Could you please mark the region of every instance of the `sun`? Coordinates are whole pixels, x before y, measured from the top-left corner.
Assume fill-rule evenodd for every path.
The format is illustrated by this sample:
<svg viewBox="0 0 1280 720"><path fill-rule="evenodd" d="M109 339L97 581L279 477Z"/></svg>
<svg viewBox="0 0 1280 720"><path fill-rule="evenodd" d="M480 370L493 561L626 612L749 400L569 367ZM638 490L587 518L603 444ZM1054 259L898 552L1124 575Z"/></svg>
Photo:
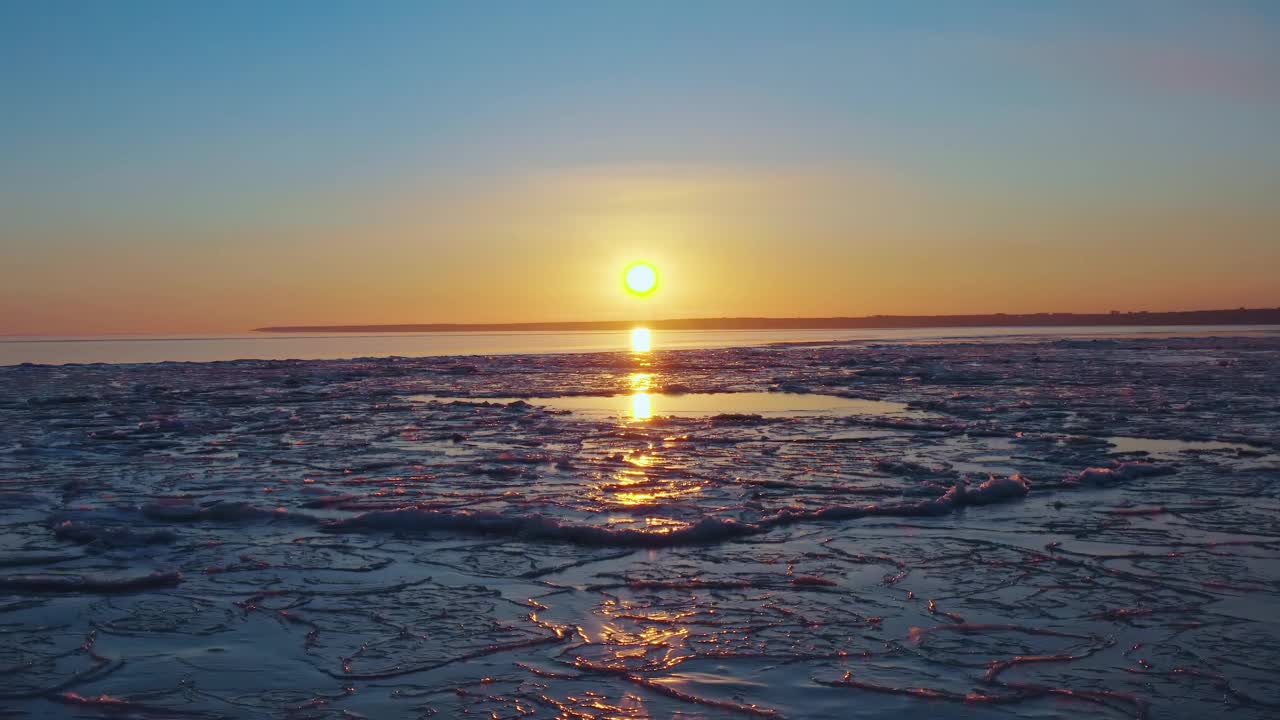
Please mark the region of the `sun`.
<svg viewBox="0 0 1280 720"><path fill-rule="evenodd" d="M646 296L654 292L658 286L658 273L656 267L650 263L641 261L633 263L624 270L624 284L627 290L636 296Z"/></svg>

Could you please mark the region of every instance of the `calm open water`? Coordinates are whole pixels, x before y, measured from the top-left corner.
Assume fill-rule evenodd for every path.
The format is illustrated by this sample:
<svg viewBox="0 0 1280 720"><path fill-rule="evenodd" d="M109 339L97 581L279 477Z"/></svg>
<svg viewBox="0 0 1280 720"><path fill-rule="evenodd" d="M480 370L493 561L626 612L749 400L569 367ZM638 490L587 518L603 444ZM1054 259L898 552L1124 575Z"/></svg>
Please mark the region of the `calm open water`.
<svg viewBox="0 0 1280 720"><path fill-rule="evenodd" d="M155 336L43 337L0 336L0 365L91 363L211 362L244 359L336 359L358 357L530 354L629 350L630 333L611 331L578 332L499 332L343 334L263 334ZM1239 336L1280 335L1280 326L1078 326L1074 327L992 327L820 330L674 330L653 332L653 350L749 346L793 342L845 342L861 340L899 342L1066 337L1149 337L1209 335Z"/></svg>

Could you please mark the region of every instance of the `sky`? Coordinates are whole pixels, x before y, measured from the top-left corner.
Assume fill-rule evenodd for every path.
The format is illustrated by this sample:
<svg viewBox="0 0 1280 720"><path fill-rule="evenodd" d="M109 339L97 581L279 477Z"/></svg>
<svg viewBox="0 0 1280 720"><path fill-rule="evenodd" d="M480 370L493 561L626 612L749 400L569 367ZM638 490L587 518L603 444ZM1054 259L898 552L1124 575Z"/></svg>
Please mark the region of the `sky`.
<svg viewBox="0 0 1280 720"><path fill-rule="evenodd" d="M174 2L0 0L0 335L234 332L265 325L551 321L695 317L1128 311L1280 306L1280 3L1212 1L722 2ZM654 262L663 277L659 292L640 300L622 291L621 272L634 259Z"/></svg>

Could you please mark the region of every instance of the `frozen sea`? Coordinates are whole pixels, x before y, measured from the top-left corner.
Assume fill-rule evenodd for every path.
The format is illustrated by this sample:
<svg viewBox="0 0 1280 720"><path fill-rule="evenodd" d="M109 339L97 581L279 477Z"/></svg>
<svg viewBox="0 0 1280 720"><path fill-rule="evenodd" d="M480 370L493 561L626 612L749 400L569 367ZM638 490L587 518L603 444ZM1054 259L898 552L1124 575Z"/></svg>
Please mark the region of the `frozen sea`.
<svg viewBox="0 0 1280 720"><path fill-rule="evenodd" d="M3 363L0 369L0 718L897 718L912 714L942 718L1273 718L1280 712L1280 336L1274 328L1018 329L1014 332L849 331L719 338L655 334L655 352L627 353L623 334L568 340L402 338L287 338L109 341L6 339ZM307 359L337 352L361 359Z"/></svg>

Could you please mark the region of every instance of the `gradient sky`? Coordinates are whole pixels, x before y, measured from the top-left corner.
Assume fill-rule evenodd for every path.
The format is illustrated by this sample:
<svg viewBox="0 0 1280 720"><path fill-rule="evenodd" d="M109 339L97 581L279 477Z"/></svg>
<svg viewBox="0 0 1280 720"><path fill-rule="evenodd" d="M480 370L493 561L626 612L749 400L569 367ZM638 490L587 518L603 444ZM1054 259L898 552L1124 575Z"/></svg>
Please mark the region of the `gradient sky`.
<svg viewBox="0 0 1280 720"><path fill-rule="evenodd" d="M82 2L0 1L0 333L220 332L273 324L527 321L754 315L782 316L1184 309L1280 305L1280 2L1190 2L709 2ZM654 261L664 273L661 292L642 302L621 291L620 272L633 258Z"/></svg>

